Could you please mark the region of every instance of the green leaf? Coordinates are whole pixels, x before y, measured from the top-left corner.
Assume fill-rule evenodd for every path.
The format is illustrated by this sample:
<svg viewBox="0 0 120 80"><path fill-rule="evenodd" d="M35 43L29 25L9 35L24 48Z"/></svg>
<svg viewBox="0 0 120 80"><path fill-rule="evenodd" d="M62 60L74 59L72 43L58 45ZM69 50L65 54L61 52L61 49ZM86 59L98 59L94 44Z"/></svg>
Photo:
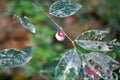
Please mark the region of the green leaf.
<svg viewBox="0 0 120 80"><path fill-rule="evenodd" d="M54 60L50 62L43 65L42 66L41 70L39 71L42 73L47 73L54 72L56 66L59 60Z"/></svg>
<svg viewBox="0 0 120 80"><path fill-rule="evenodd" d="M55 80L74 80L79 73L81 61L78 54L75 49L70 49L72 50L67 51L62 57L59 62L55 70Z"/></svg>
<svg viewBox="0 0 120 80"><path fill-rule="evenodd" d="M31 53L27 53L21 50L17 50L17 49L12 48L10 49L5 49L0 51L0 67L3 68L9 68L19 66L25 64L32 58ZM24 50L25 50L25 49L24 48Z"/></svg>
<svg viewBox="0 0 120 80"><path fill-rule="evenodd" d="M28 30L33 33L36 33L35 27L31 22L28 17L25 16L20 18L19 16L14 16L16 17L20 20L19 21L22 25L22 26Z"/></svg>
<svg viewBox="0 0 120 80"><path fill-rule="evenodd" d="M104 41L106 37L107 33L107 31L97 30L91 30L84 32L79 35L75 40L78 45L85 49L95 51L111 51L111 50L107 44L106 41Z"/></svg>
<svg viewBox="0 0 120 80"><path fill-rule="evenodd" d="M66 1L58 0L60 1L57 1L51 5L49 12L49 14L50 14L57 17L61 18L70 16L77 12L81 7L81 5L77 3L69 1L70 0Z"/></svg>
<svg viewBox="0 0 120 80"><path fill-rule="evenodd" d="M120 64L116 61L110 57L102 53L96 52L92 52L90 53L85 55L85 58L88 64L86 65L90 67L90 69L91 69L96 72L99 76L105 80L116 80L114 76L113 75L113 69L120 66ZM117 76L116 77L117 79Z"/></svg>
<svg viewBox="0 0 120 80"><path fill-rule="evenodd" d="M119 60L120 56L120 43L116 42L118 43L112 43L106 44L109 46L111 46L109 47L113 50L105 53L109 55L112 56L113 59L113 57L118 60Z"/></svg>
<svg viewBox="0 0 120 80"><path fill-rule="evenodd" d="M23 51L29 54L32 54L33 50L33 47L29 46L25 46L27 47L22 48L22 52Z"/></svg>

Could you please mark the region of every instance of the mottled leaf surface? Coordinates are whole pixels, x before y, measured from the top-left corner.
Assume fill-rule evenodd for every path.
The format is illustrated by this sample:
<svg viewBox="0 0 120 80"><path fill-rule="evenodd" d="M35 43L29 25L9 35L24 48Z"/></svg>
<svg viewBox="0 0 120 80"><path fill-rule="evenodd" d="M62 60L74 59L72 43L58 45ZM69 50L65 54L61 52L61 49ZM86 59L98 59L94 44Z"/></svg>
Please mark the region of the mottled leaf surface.
<svg viewBox="0 0 120 80"><path fill-rule="evenodd" d="M25 64L26 63L32 58L31 53L27 53L21 50L17 50L17 49L12 48L10 49L5 49L0 51L0 67L3 68L9 68L14 67Z"/></svg>
<svg viewBox="0 0 120 80"><path fill-rule="evenodd" d="M86 55L86 59L88 60L92 59L92 60L100 65L101 65L106 68L111 69L116 65L120 65L119 63L110 57L102 53L94 52L92 52Z"/></svg>
<svg viewBox="0 0 120 80"><path fill-rule="evenodd" d="M89 65L90 69L91 69L96 72L99 76L105 80L116 80L117 78L117 76L114 77L113 75L114 73L113 72L113 68L118 67L120 66L120 64L114 60L110 57L102 53L95 52L91 52L91 53L85 55L85 57L87 61L88 64L89 62Z"/></svg>
<svg viewBox="0 0 120 80"><path fill-rule="evenodd" d="M81 7L81 5L77 3L69 1L70 0L66 1L68 0L62 1L64 0L60 0L58 1L57 1L51 5L49 12L49 14L50 14L57 17L61 18L70 16L77 12Z"/></svg>
<svg viewBox="0 0 120 80"><path fill-rule="evenodd" d="M81 61L78 54L75 49L73 49L68 51L67 51L62 57L59 62L55 70L55 80L74 80L79 73Z"/></svg>
<svg viewBox="0 0 120 80"><path fill-rule="evenodd" d="M31 22L28 17L24 16L24 17L15 16L19 19L19 21L22 25L22 26L28 30L33 33L36 33L35 27Z"/></svg>
<svg viewBox="0 0 120 80"><path fill-rule="evenodd" d="M77 40L75 40L78 45L88 50L97 51L110 51L111 50L105 41L105 38L107 34L107 31L97 30L88 30L90 31L86 31L80 34L76 39Z"/></svg>

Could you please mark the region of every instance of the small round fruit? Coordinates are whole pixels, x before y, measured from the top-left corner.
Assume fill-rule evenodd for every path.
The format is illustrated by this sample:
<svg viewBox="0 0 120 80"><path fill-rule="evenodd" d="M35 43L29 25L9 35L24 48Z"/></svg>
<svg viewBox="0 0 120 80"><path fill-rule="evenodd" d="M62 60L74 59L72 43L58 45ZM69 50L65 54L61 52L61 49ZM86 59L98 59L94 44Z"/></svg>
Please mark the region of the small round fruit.
<svg viewBox="0 0 120 80"><path fill-rule="evenodd" d="M55 36L58 41L63 41L65 39L65 35L62 31L58 31Z"/></svg>

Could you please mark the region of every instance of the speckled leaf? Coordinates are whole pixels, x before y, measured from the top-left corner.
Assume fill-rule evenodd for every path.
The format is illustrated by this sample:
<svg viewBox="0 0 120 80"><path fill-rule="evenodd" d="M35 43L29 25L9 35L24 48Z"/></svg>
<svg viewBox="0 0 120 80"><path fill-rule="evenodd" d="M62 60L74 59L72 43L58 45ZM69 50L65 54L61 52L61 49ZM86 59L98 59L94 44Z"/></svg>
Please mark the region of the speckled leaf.
<svg viewBox="0 0 120 80"><path fill-rule="evenodd" d="M75 49L74 49L67 51L60 60L55 70L55 80L74 80L79 73L81 61L78 54Z"/></svg>
<svg viewBox="0 0 120 80"><path fill-rule="evenodd" d="M116 65L120 65L119 63L110 57L104 54L105 53L92 52L86 55L86 59L88 60L92 59L93 61L99 63L97 64L101 65L106 68L111 69Z"/></svg>
<svg viewBox="0 0 120 80"><path fill-rule="evenodd" d="M105 80L116 80L117 76L114 77L113 74L113 68L118 67L120 66L120 64L116 61L114 60L110 57L102 53L96 52L92 52L90 53L85 55L85 59L86 58L88 63L90 63L89 66L89 68L90 66L92 70L96 72L99 76Z"/></svg>
<svg viewBox="0 0 120 80"><path fill-rule="evenodd" d="M25 16L20 18L19 16L15 16L19 19L19 21L22 25L22 26L28 30L33 33L36 33L35 27L28 18L28 17Z"/></svg>
<svg viewBox="0 0 120 80"><path fill-rule="evenodd" d="M12 48L10 49L5 49L0 51L0 67L3 68L9 68L18 66L22 65L26 63L32 58L31 53L27 53L21 50L17 50L17 49Z"/></svg>
<svg viewBox="0 0 120 80"><path fill-rule="evenodd" d="M69 1L70 0L66 1L67 0L64 1L61 0L57 1L51 5L49 12L49 14L50 14L57 17L61 18L70 16L77 12L81 7L81 5L77 3Z"/></svg>
<svg viewBox="0 0 120 80"><path fill-rule="evenodd" d="M97 30L91 30L84 32L77 37L75 41L76 41L77 44L85 49L95 51L110 51L111 50L104 40L105 40L106 34L107 36L107 31Z"/></svg>

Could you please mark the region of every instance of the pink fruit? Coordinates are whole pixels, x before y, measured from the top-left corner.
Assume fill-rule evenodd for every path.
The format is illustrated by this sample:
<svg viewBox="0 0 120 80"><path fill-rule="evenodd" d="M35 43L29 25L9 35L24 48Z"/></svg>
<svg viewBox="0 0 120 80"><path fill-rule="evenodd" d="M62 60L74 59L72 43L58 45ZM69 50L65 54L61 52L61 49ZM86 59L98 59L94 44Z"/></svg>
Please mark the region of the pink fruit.
<svg viewBox="0 0 120 80"><path fill-rule="evenodd" d="M65 39L65 35L62 31L58 31L55 36L58 41L63 41Z"/></svg>

